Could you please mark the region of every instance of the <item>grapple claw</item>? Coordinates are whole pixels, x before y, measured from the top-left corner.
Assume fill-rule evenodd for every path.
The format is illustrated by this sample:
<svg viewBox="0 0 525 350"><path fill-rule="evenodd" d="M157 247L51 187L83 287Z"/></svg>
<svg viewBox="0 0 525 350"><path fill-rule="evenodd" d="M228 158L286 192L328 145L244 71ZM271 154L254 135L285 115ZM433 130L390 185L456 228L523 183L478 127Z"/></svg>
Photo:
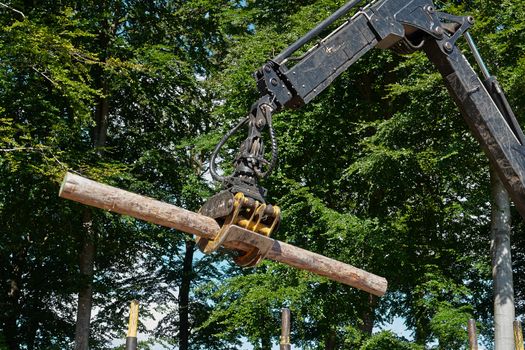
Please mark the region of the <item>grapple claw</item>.
<svg viewBox="0 0 525 350"><path fill-rule="evenodd" d="M197 238L197 244L200 250L207 254L213 252L226 242L231 241L241 242L251 247L248 251L239 252L239 256L233 259L239 265L245 267L257 265L262 261L273 244L273 240L269 239L270 234L278 228L280 221L280 210L278 206L267 205L246 196L242 193L238 193L233 196L229 191L223 191L214 197L201 208L201 213L208 216L212 217L222 224L221 228L215 238L212 240L201 238ZM227 215L220 217L216 216L219 213Z"/></svg>

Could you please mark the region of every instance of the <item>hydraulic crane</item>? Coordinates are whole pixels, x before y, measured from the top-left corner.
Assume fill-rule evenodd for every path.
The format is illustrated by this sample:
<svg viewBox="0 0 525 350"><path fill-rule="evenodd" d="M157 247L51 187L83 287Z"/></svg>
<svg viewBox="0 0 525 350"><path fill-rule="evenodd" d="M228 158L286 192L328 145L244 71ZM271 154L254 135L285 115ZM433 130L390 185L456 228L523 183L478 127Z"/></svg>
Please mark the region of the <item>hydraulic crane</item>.
<svg viewBox="0 0 525 350"><path fill-rule="evenodd" d="M502 181L521 215L525 218L525 137L496 78L489 73L468 30L475 23L471 16L457 16L437 11L431 0L377 0L360 9L327 36L321 39L300 56L292 56L336 21L349 13L361 0L351 0L274 58L265 63L255 74L260 97L252 106L247 117L226 134L216 147L211 157L210 168L212 177L223 184L223 190L208 200L201 209L202 213L215 219L224 226L237 225L267 237L279 226L280 212L278 207L265 204L266 190L259 185L259 180L268 176L277 163L277 144L272 122L272 115L286 108L296 109L308 103L325 89L343 72L372 48L389 49L401 55L423 50L441 74L450 94L455 101L474 136L479 142ZM235 169L231 176L220 176L216 170L216 158L221 148L230 137L247 123L249 135L242 144L234 163ZM461 36L465 38L482 73L480 78L455 43ZM249 266L257 264L262 258L257 243L253 243L254 249L236 258L238 265ZM271 146L271 161L265 160L262 133L266 126L269 131ZM206 252L214 250L219 243L201 239L198 245ZM228 234L228 230L224 230L217 240Z"/></svg>

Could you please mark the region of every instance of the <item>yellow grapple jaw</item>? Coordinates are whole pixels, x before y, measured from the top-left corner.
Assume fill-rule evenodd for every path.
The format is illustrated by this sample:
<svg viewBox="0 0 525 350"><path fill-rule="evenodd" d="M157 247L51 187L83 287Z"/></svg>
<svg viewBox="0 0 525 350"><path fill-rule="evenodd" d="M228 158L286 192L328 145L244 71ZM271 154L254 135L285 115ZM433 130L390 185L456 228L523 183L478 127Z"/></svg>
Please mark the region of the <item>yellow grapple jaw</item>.
<svg viewBox="0 0 525 350"><path fill-rule="evenodd" d="M221 224L221 228L214 239L211 240L202 238L197 238L197 243L200 250L207 254L212 253L227 242L239 242L250 249L246 251L239 251L239 255L234 258L235 263L244 267L255 266L261 262L273 245L273 240L268 237L278 228L281 216L279 207L265 204L251 198L247 197L242 193L232 194L228 191L223 191L208 201L201 209L201 213L212 217Z"/></svg>

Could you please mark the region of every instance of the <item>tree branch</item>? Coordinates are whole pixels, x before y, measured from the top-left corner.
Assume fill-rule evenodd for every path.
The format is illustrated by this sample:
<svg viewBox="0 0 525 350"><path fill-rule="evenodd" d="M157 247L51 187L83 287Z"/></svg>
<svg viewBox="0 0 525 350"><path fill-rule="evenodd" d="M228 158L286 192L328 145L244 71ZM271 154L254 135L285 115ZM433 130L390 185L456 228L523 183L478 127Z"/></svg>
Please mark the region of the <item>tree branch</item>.
<svg viewBox="0 0 525 350"><path fill-rule="evenodd" d="M0 149L0 152L7 152L24 151L32 151L36 150L40 151L41 149L33 147L16 147L14 148L4 148Z"/></svg>
<svg viewBox="0 0 525 350"><path fill-rule="evenodd" d="M0 6L2 6L15 12L19 14L25 19L27 17L22 12L12 7L11 7L8 5L1 2L0 1Z"/></svg>
<svg viewBox="0 0 525 350"><path fill-rule="evenodd" d="M44 78L50 82L55 86L59 85L45 74L37 69L36 67L32 66L32 69L36 72L43 76Z"/></svg>

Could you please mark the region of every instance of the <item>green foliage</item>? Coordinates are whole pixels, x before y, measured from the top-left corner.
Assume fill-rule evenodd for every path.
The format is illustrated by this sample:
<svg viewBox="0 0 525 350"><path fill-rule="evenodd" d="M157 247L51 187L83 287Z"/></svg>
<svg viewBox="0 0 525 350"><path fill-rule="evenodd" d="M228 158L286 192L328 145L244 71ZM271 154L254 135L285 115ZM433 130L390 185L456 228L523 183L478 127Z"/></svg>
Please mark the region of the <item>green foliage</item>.
<svg viewBox="0 0 525 350"><path fill-rule="evenodd" d="M359 349L362 350L384 349L401 350L422 350L425 348L408 342L401 339L389 331L383 331L374 335L363 344Z"/></svg>
<svg viewBox="0 0 525 350"><path fill-rule="evenodd" d="M452 348L457 349L469 349L467 325L468 321L472 316L470 307L466 306L459 308L455 308L449 303L443 303L433 317L430 324L432 330L439 343L438 349L448 349Z"/></svg>
<svg viewBox="0 0 525 350"><path fill-rule="evenodd" d="M287 1L190 1L136 2L11 1L10 5L26 15L1 7L0 13L0 220L4 232L0 244L0 330L6 342L13 339L26 348L70 348L74 330L75 293L85 284L76 264L82 237L83 206L57 199L59 181L68 168L102 181L195 210L211 193L206 175L207 156L227 127L236 122L258 97L252 72L344 3L325 0ZM254 270L240 270L221 262L222 256L194 256L191 274L192 286L189 297L191 341L195 349L234 349L246 339L260 350L277 343L280 307L288 306L293 310L293 343L306 349L328 348L332 342L345 349L422 349L438 342L438 348L464 348L466 319L475 316L484 330L490 330L490 275L487 232L489 221L487 163L430 63L421 53L402 58L389 52L373 51L356 63L317 98L300 111L284 111L273 118L280 147L280 168L264 184L269 190L269 200L283 207L283 222L275 237L387 277L390 291L381 300L313 275L269 262ZM123 333L129 299L140 298L145 318L154 308L163 315L153 335L169 346L178 346L179 312L175 292L182 283L185 242L179 233L109 213L95 211L93 224L96 234L95 314L92 325L92 349L101 349ZM476 1L438 1L443 10L459 14L473 14L478 23L471 29L491 70L498 75L518 116L525 114L524 1ZM412 344L387 331L372 335L373 328L396 317L402 317L415 338ZM517 271L523 271L524 241L516 236L514 244ZM521 272L516 278L518 304L522 310L523 302ZM235 151L222 154L226 173ZM94 136L107 124L103 146ZM243 135L238 135L227 145L236 151Z"/></svg>
<svg viewBox="0 0 525 350"><path fill-rule="evenodd" d="M217 288L209 284L208 288L212 288L213 305L214 311L211 316L202 327L210 327L222 330L214 336L230 339L233 334L237 339L242 336L246 338L258 348L266 348L276 336L276 327L279 323L280 317L280 308L287 303L294 305L307 288L307 284L298 284L298 277L295 270L272 263L264 263L258 270L248 274L244 273L228 279L224 284ZM299 320L303 317L293 309L294 315Z"/></svg>
<svg viewBox="0 0 525 350"><path fill-rule="evenodd" d="M39 2L10 4L25 14L24 19L3 8L0 14L0 97L2 104L0 111L0 171L3 179L0 188L0 221L5 231L0 249L1 302L0 329L9 341L30 348L70 348L74 333L76 300L74 295L88 282L79 274L77 260L84 233L82 222L84 207L57 198L59 182L68 168L93 178L194 209L209 195L206 182L202 178L204 150L187 140L207 131L211 122L206 113L210 103L197 76L213 68L208 52L221 44L216 34L214 9L198 1L181 4L174 2L167 7L161 4L74 2L49 3ZM173 297L171 292L180 281L181 271L175 268L180 260L181 235L109 213L97 212L93 216L96 250L94 290L94 304L98 312L93 315L91 348L105 348L106 343L122 335L128 300L140 294L144 307ZM95 136L105 132L106 141L101 143ZM159 287L159 274L165 274L163 287Z"/></svg>

